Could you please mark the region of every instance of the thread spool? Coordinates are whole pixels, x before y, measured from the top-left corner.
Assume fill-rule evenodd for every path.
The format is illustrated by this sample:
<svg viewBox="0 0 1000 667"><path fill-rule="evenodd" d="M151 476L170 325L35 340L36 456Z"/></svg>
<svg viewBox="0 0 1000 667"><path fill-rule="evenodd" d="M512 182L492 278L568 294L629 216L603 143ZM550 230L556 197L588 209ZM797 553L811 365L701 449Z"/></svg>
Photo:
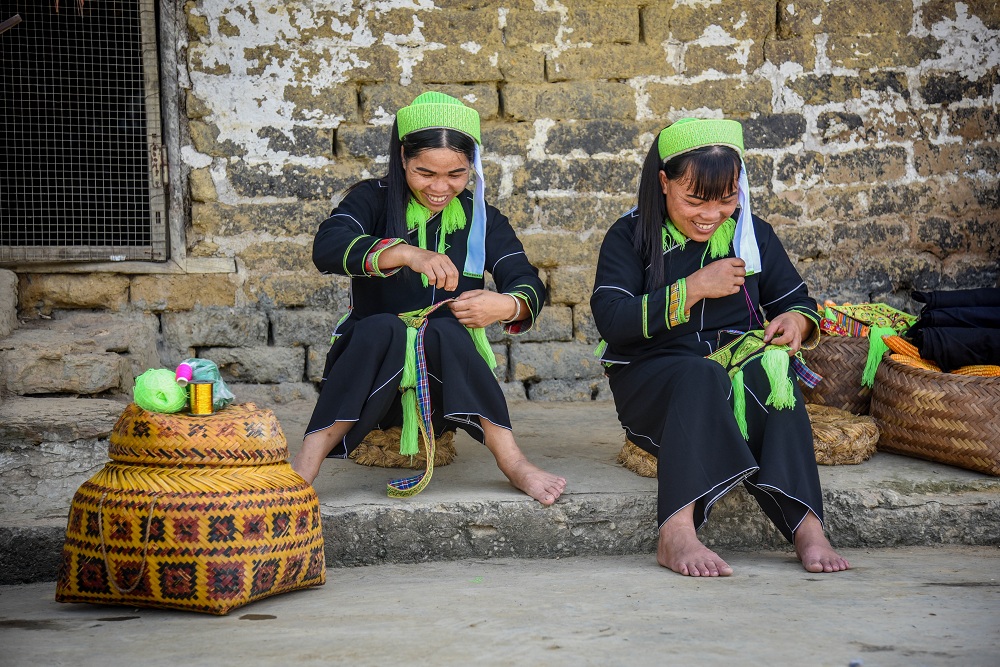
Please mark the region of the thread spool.
<svg viewBox="0 0 1000 667"><path fill-rule="evenodd" d="M182 387L187 386L192 381L193 375L193 368L188 364L182 363L176 368L175 379L176 383Z"/></svg>
<svg viewBox="0 0 1000 667"><path fill-rule="evenodd" d="M205 416L213 414L213 382L190 382L189 387L190 414L194 416Z"/></svg>

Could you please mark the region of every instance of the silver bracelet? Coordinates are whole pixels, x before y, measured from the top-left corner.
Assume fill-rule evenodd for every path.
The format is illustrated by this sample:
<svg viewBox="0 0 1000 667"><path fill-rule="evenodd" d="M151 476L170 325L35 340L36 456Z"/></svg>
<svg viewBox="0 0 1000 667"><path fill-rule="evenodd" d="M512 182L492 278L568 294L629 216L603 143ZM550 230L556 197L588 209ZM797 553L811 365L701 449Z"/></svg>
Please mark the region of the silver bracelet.
<svg viewBox="0 0 1000 667"><path fill-rule="evenodd" d="M510 319L506 320L500 320L500 324L508 325L520 320L521 310L520 300L512 294L504 293L506 295L512 298L515 302L516 308L516 312L514 316Z"/></svg>

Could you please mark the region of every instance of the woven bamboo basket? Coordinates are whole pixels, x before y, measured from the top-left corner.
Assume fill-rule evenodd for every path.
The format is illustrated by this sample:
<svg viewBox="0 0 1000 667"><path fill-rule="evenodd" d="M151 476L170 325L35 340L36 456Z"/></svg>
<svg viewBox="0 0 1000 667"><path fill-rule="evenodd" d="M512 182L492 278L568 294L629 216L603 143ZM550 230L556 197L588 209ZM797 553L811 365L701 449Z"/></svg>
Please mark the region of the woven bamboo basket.
<svg viewBox="0 0 1000 667"><path fill-rule="evenodd" d="M317 493L285 462L289 451L275 414L247 402L205 417L147 412L133 404L124 411L111 433L109 451L112 461L79 488L72 500L56 593L56 601L168 608L219 614L275 594L325 583L324 547Z"/></svg>
<svg viewBox="0 0 1000 667"><path fill-rule="evenodd" d="M418 453L412 457L399 454L401 427L394 427L386 430L373 430L365 438L350 454L349 458L362 465L393 468L424 469L426 465L426 443L421 435L418 440ZM435 467L447 465L453 461L457 455L453 442L455 432L447 431L435 439L435 450L434 463Z"/></svg>
<svg viewBox="0 0 1000 667"><path fill-rule="evenodd" d="M815 457L818 464L827 465L860 464L875 454L879 433L877 425L871 417L854 415L839 409L807 404L806 406L813 432ZM625 442L617 458L617 462L640 476L655 478L657 474L657 458L636 445L626 437Z"/></svg>
<svg viewBox="0 0 1000 667"><path fill-rule="evenodd" d="M878 449L961 467L993 475L1000 474L1000 378L969 376L937 372L900 363L887 354L876 375L871 411L881 431Z"/></svg>
<svg viewBox="0 0 1000 667"><path fill-rule="evenodd" d="M855 414L865 415L869 413L872 389L861 385L862 376L868 354L868 338L833 336L822 334L821 344L815 348L803 351L803 357L810 369L823 376L823 380L813 389L800 384L806 402L840 409Z"/></svg>

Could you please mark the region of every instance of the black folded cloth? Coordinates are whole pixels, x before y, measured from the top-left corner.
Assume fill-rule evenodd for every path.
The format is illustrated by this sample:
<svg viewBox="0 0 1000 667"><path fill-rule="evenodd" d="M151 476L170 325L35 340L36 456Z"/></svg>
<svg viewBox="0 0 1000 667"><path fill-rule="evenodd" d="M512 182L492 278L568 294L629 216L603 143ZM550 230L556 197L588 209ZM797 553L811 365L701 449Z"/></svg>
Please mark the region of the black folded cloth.
<svg viewBox="0 0 1000 667"><path fill-rule="evenodd" d="M914 332L920 329L934 327L992 328L1000 329L1000 306L968 306L960 307L939 308L921 313L917 322L910 327L910 331Z"/></svg>
<svg viewBox="0 0 1000 667"><path fill-rule="evenodd" d="M985 364L1000 365L1000 329L949 327L929 327L915 332L914 338L922 359L934 361L945 373L965 365L981 365Z"/></svg>
<svg viewBox="0 0 1000 667"><path fill-rule="evenodd" d="M921 312L942 308L986 306L1000 307L1000 288L977 288L974 289L926 292L914 291L911 295L914 300L925 304Z"/></svg>

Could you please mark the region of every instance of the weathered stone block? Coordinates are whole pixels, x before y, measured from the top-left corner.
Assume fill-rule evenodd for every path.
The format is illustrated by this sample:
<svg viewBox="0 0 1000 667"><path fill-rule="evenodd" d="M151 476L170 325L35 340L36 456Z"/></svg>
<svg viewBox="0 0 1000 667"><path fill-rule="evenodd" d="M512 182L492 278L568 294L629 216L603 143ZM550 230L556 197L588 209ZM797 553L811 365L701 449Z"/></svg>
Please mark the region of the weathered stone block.
<svg viewBox="0 0 1000 667"><path fill-rule="evenodd" d="M261 344L266 344L268 340L268 328L267 315L261 311L245 308L219 308L211 307L192 311L163 313L161 320L162 335L165 343L173 348L186 348L216 346L235 346Z"/></svg>
<svg viewBox="0 0 1000 667"><path fill-rule="evenodd" d="M769 189L762 193L755 194L752 198L752 213L774 224L783 221L795 222L804 218L804 211L800 203L802 199L802 193L795 191L785 191L779 194Z"/></svg>
<svg viewBox="0 0 1000 667"><path fill-rule="evenodd" d="M967 226L963 224L956 225L954 221L934 216L916 220L914 225L915 233L911 246L917 250L925 250L940 258L966 249L969 245L961 229Z"/></svg>
<svg viewBox="0 0 1000 667"><path fill-rule="evenodd" d="M590 345L596 345L601 338L600 334L595 323L589 302L585 303L578 303L573 306L573 316L574 338L576 341Z"/></svg>
<svg viewBox="0 0 1000 667"><path fill-rule="evenodd" d="M920 143L913 146L914 166L920 176L975 173L981 171L995 173L1000 162L1000 144L990 144L982 143L971 148L966 144L936 144Z"/></svg>
<svg viewBox="0 0 1000 667"><path fill-rule="evenodd" d="M510 350L512 368L515 380L522 381L529 380L599 378L603 372L603 367L593 355L590 346L574 342L551 343L514 343Z"/></svg>
<svg viewBox="0 0 1000 667"><path fill-rule="evenodd" d="M198 202L205 202L217 200L217 192L209 168L192 169L189 176L189 185L192 200Z"/></svg>
<svg viewBox="0 0 1000 667"><path fill-rule="evenodd" d="M794 63L802 66L804 70L814 70L817 55L815 41L811 36L804 38L800 37L780 38L767 39L764 43L764 52L766 60L779 67L785 63Z"/></svg>
<svg viewBox="0 0 1000 667"><path fill-rule="evenodd" d="M509 358L508 347L505 343L490 345L498 364L494 369L494 374L502 385L510 380L509 365Z"/></svg>
<svg viewBox="0 0 1000 667"><path fill-rule="evenodd" d="M945 21L953 22L959 19L959 4L951 0L929 0L920 7L920 17L925 28L932 28L936 24ZM985 26L991 30L1000 29L1000 7L995 0L966 0L962 5L961 10L964 20L968 21L973 16L982 21Z"/></svg>
<svg viewBox="0 0 1000 667"><path fill-rule="evenodd" d="M550 268L571 265L584 266L595 266L598 252L604 235L592 234L582 240L578 234L572 234L545 232L519 235L530 261L537 267Z"/></svg>
<svg viewBox="0 0 1000 667"><path fill-rule="evenodd" d="M203 99L189 90L185 96L185 109L187 118L194 120L203 118L212 114L214 112Z"/></svg>
<svg viewBox="0 0 1000 667"><path fill-rule="evenodd" d="M266 140L266 150L277 153L286 152L291 155L333 158L333 141L334 129L327 127L293 126L289 128L269 127L261 127L257 132L258 137Z"/></svg>
<svg viewBox="0 0 1000 667"><path fill-rule="evenodd" d="M848 187L816 187L806 188L803 197L803 207L808 211L809 219L828 221L849 219L858 220L868 216L868 209L867 205L870 189L866 187Z"/></svg>
<svg viewBox="0 0 1000 667"><path fill-rule="evenodd" d="M40 274L22 273L19 278L19 301L23 312L50 314L54 309L96 309L121 311L128 302L129 281L127 277L116 274L99 273L87 274Z"/></svg>
<svg viewBox="0 0 1000 667"><path fill-rule="evenodd" d="M219 141L220 131L217 125L200 120L192 120L187 124L193 147L199 152L212 157L226 157L241 156L246 154L245 148L228 139Z"/></svg>
<svg viewBox="0 0 1000 667"><path fill-rule="evenodd" d="M762 44L775 24L775 3L762 0L753 0L748 2L732 3L692 4L675 6L669 17L669 26L672 39L684 42L697 40L711 30L719 31L730 39L741 40L752 40L758 44Z"/></svg>
<svg viewBox="0 0 1000 667"><path fill-rule="evenodd" d="M475 85L435 85L427 87L404 86L390 84L364 85L361 90L361 101L362 117L365 122L370 122L374 119L383 119L394 116L398 109L410 104L417 95L426 90L433 90L445 93L459 99L479 112L482 121L495 119L498 115L499 101L496 86L483 84Z"/></svg>
<svg viewBox="0 0 1000 667"><path fill-rule="evenodd" d="M548 196L544 198L544 206L539 207L537 221L544 230L579 232L593 230L601 235L619 218L635 205L635 195L614 196L584 195L574 193L568 196Z"/></svg>
<svg viewBox="0 0 1000 667"><path fill-rule="evenodd" d="M576 193L590 192L623 194L635 192L638 175L638 167L634 163L618 159L577 159L562 161L547 160L541 161L528 159L514 175L514 188L538 192L553 191L570 191Z"/></svg>
<svg viewBox="0 0 1000 667"><path fill-rule="evenodd" d="M257 234L263 232L276 236L286 236L313 235L322 221L327 217L333 208L329 200L314 200L295 203L268 204L260 203L231 205L217 202L192 203L192 229L198 235L230 237L245 234Z"/></svg>
<svg viewBox="0 0 1000 667"><path fill-rule="evenodd" d="M508 404L513 403L526 401L527 399L525 387L523 382L502 382L500 386L504 394L504 397Z"/></svg>
<svg viewBox="0 0 1000 667"><path fill-rule="evenodd" d="M599 119L595 120L571 120L557 124L549 129L546 136L545 151L549 154L562 155L580 151L588 155L600 153L617 153L645 148L640 142L641 126L635 122Z"/></svg>
<svg viewBox="0 0 1000 667"><path fill-rule="evenodd" d="M804 105L821 105L836 102L840 103L850 99L859 99L864 91L872 91L894 95L909 99L909 89L905 75L897 72L863 72L856 76L844 76L827 74L819 75L806 75L790 79L788 85L790 90L803 98Z"/></svg>
<svg viewBox="0 0 1000 667"><path fill-rule="evenodd" d="M517 9L512 9L507 13L503 35L504 42L508 48L524 47L539 44L554 44L561 25L561 18L558 12Z"/></svg>
<svg viewBox="0 0 1000 667"><path fill-rule="evenodd" d="M193 43L189 45L187 63L190 72L195 73L214 76L222 76L232 74L230 63L219 60L216 54L209 50L208 46L201 44Z"/></svg>
<svg viewBox="0 0 1000 667"><path fill-rule="evenodd" d="M492 82L501 81L503 77L498 65L498 49L485 49L473 52L459 45L450 45L443 49L424 51L420 60L412 64L413 81L436 84L448 84L456 81L469 82Z"/></svg>
<svg viewBox="0 0 1000 667"><path fill-rule="evenodd" d="M344 160L319 168L312 168L294 164L277 167L265 164L251 165L241 160L228 163L226 167L228 178L236 194L245 197L270 197L308 199L332 199L335 194L343 190L358 180L364 165L350 160Z"/></svg>
<svg viewBox="0 0 1000 667"><path fill-rule="evenodd" d="M902 178L906 174L907 154L903 147L890 146L882 148L865 148L829 155L824 175L828 183L885 182Z"/></svg>
<svg viewBox="0 0 1000 667"><path fill-rule="evenodd" d="M578 83L556 83L547 85L511 84L503 88L504 111L513 119L521 121L533 121L540 117L556 119L598 119L630 119L635 117L635 93L628 84L612 82L582 82Z"/></svg>
<svg viewBox="0 0 1000 667"><path fill-rule="evenodd" d="M306 379L311 383L318 383L322 381L328 352L329 352L330 345L311 345L306 348Z"/></svg>
<svg viewBox="0 0 1000 667"><path fill-rule="evenodd" d="M274 405L281 405L303 401L314 403L318 398L319 393L314 385L309 382L285 382L278 384L266 384L231 382L227 382L227 386L234 395L235 401L240 403L251 402L262 408L269 408ZM301 440L304 434L296 430L284 432L287 441L291 444Z"/></svg>
<svg viewBox="0 0 1000 667"><path fill-rule="evenodd" d="M250 272L266 272L312 270L313 266L312 257L312 239L304 239L300 241L263 241L251 244L239 252L237 256L243 267Z"/></svg>
<svg viewBox="0 0 1000 667"><path fill-rule="evenodd" d="M832 254L843 256L855 253L878 253L882 252L891 253L891 251L908 245L910 231L908 225L903 223L895 223L886 221L879 224L872 224L868 222L857 223L851 221L847 222L834 222L829 225L829 230L832 247Z"/></svg>
<svg viewBox="0 0 1000 667"><path fill-rule="evenodd" d="M11 271L0 269L0 338L6 337L17 327L18 279L17 275Z"/></svg>
<svg viewBox="0 0 1000 667"><path fill-rule="evenodd" d="M809 151L801 153L790 153L781 158L776 167L776 179L788 186L797 186L816 183L821 177L824 171L826 162L826 155L816 152Z"/></svg>
<svg viewBox="0 0 1000 667"><path fill-rule="evenodd" d="M190 310L198 306L235 306L236 285L229 274L185 274L183 275L138 275L131 278L130 291L130 301L133 306L148 311L181 311Z"/></svg>
<svg viewBox="0 0 1000 667"><path fill-rule="evenodd" d="M583 380L566 380L560 379L544 380L534 383L529 383L527 389L529 400L536 401L564 401L587 402L597 399L600 394L600 384L608 382L603 377Z"/></svg>
<svg viewBox="0 0 1000 667"><path fill-rule="evenodd" d="M913 37L904 32L900 33L868 35L846 34L830 34L826 46L826 55L834 66L849 69L862 69L896 67L918 67L922 61L935 59L941 45L941 41L928 35Z"/></svg>
<svg viewBox="0 0 1000 667"><path fill-rule="evenodd" d="M592 47L570 49L546 56L545 72L547 81L554 82L577 80L627 79L643 76L677 74L676 70L667 61L662 49L641 44L603 44Z"/></svg>
<svg viewBox="0 0 1000 667"><path fill-rule="evenodd" d="M296 273L248 276L243 286L247 296L268 308L291 308L300 307L323 308L336 312L341 312L346 309L347 297L347 279L314 273Z"/></svg>
<svg viewBox="0 0 1000 667"><path fill-rule="evenodd" d="M507 122L489 122L481 124L481 131L486 159L491 155L513 155L522 156L527 152L529 142L535 137L535 131L532 123L520 122L511 123Z"/></svg>
<svg viewBox="0 0 1000 667"><path fill-rule="evenodd" d="M501 45L499 22L499 14L494 7L461 10L443 9L425 13L421 17L424 24L420 31L426 42L434 42L444 44L451 44L468 41L470 48L476 48L497 50Z"/></svg>
<svg viewBox="0 0 1000 667"><path fill-rule="evenodd" d="M866 5L854 3L829 3L824 0L803 0L803 1L779 3L777 9L777 31L780 36L809 35L824 33L852 35L861 34L908 34L913 18L913 6L910 2L897 1Z"/></svg>
<svg viewBox="0 0 1000 667"><path fill-rule="evenodd" d="M746 167L748 182L751 184L770 184L773 178L774 170L774 159L769 155L764 155L748 153L744 155L744 162Z"/></svg>
<svg viewBox="0 0 1000 667"><path fill-rule="evenodd" d="M341 124L336 131L336 155L373 159L380 157L387 157L388 148L391 136L391 125L370 126L372 125Z"/></svg>
<svg viewBox="0 0 1000 667"><path fill-rule="evenodd" d="M805 118L801 114L791 113L781 114L763 114L757 117L741 120L744 130L744 141L746 150L786 148L803 141L806 135L807 126Z"/></svg>
<svg viewBox="0 0 1000 667"><path fill-rule="evenodd" d="M988 140L996 141L1000 136L1000 114L996 113L996 109L989 105L983 107L961 108L948 108L947 113L949 133L961 137L967 141Z"/></svg>
<svg viewBox="0 0 1000 667"><path fill-rule="evenodd" d="M582 8L572 5L567 13L564 28L570 41L574 43L584 42L597 44L610 43L631 44L639 41L640 33L640 17L639 8L635 6L609 6L596 5Z"/></svg>
<svg viewBox="0 0 1000 667"><path fill-rule="evenodd" d="M322 309L278 309L270 313L271 332L274 345L279 346L291 346L300 345L325 347L329 346L332 333L343 313Z"/></svg>
<svg viewBox="0 0 1000 667"><path fill-rule="evenodd" d="M23 344L16 349L0 349L0 381L8 393L19 395L60 393L84 395L92 395L110 391L121 393L128 391L132 384L131 367L127 358L114 352L88 352L59 349L40 350L27 348ZM38 342L50 341L50 337L36 333Z"/></svg>
<svg viewBox="0 0 1000 667"><path fill-rule="evenodd" d="M714 71L723 74L741 74L754 72L762 66L765 60L763 49L753 46L736 48L731 44L713 45L704 46L697 44L688 44L684 53L684 74L691 76L710 71Z"/></svg>
<svg viewBox="0 0 1000 667"><path fill-rule="evenodd" d="M647 107L660 116L666 116L672 112L704 108L721 110L724 114L739 115L754 113L766 114L771 112L771 85L764 81L744 81L732 79L723 79L681 84L668 84L652 82L647 85L648 100Z"/></svg>
<svg viewBox="0 0 1000 667"><path fill-rule="evenodd" d="M790 258L795 262L809 258L814 259L824 254L829 254L833 249L831 238L830 225L804 224L797 225L782 225L775 228L776 233Z"/></svg>
<svg viewBox="0 0 1000 667"><path fill-rule="evenodd" d="M527 46L517 46L513 47L509 46L499 52L498 65L505 83L541 83L545 81L545 54Z"/></svg>
<svg viewBox="0 0 1000 667"><path fill-rule="evenodd" d="M519 342L553 341L567 341L572 340L573 334L572 309L567 306L554 304L544 307L534 326L526 333L512 337L511 339Z"/></svg>
<svg viewBox="0 0 1000 667"><path fill-rule="evenodd" d="M641 8L641 18L643 33L646 42L652 44L660 44L671 38L671 22L675 3L669 2L655 2Z"/></svg>
<svg viewBox="0 0 1000 667"><path fill-rule="evenodd" d="M553 303L575 304L582 303L588 303L593 290L594 272L593 264L589 266L560 266L556 269L551 270L549 274L549 300Z"/></svg>
<svg viewBox="0 0 1000 667"><path fill-rule="evenodd" d="M245 346L247 347L210 347L200 351L200 357L211 359L217 364L225 381L263 383L303 382L305 373L305 348L299 347Z"/></svg>

